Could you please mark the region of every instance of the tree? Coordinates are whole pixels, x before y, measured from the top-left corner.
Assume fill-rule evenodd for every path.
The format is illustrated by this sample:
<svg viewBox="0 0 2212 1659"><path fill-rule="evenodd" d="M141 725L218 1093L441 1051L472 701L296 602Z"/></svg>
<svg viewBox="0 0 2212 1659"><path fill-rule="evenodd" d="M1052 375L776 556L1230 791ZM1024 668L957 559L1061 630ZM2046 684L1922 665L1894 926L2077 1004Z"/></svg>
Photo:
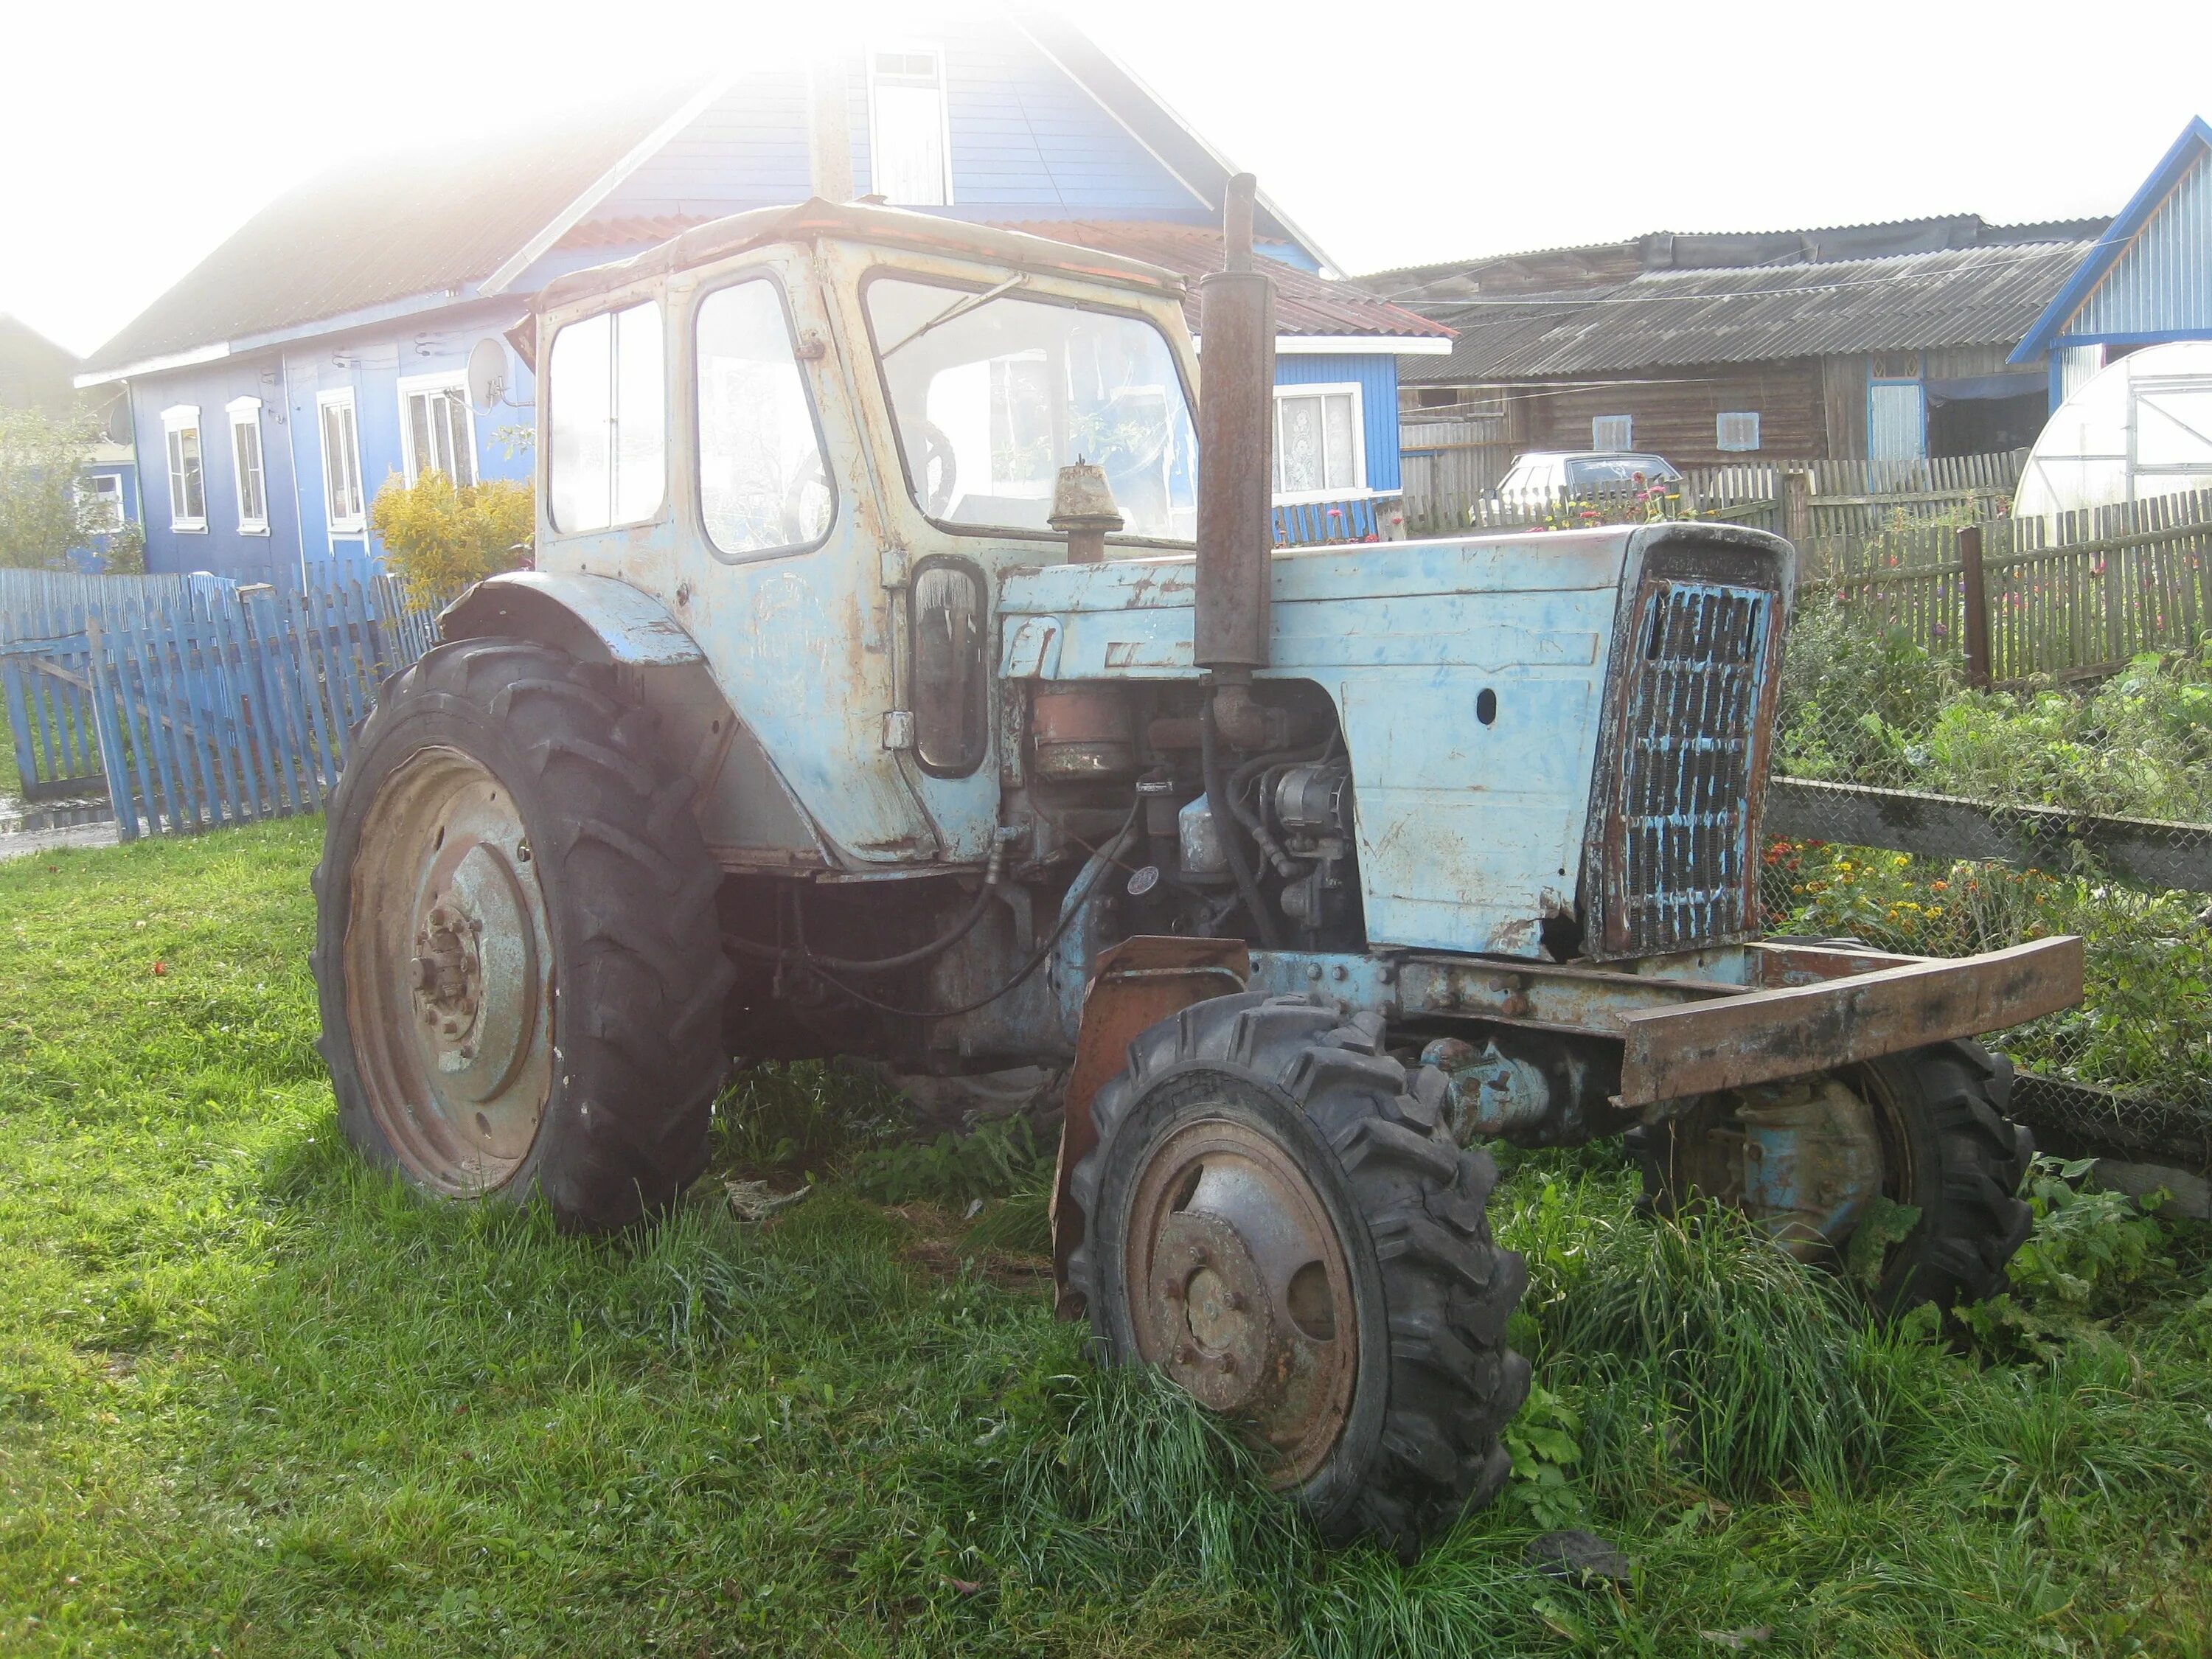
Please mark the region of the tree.
<svg viewBox="0 0 2212 1659"><path fill-rule="evenodd" d="M70 550L88 546L97 530L91 504L80 497L79 488L100 434L97 422L88 412L58 416L37 409L0 408L0 567L44 568L63 565Z"/></svg>
<svg viewBox="0 0 2212 1659"><path fill-rule="evenodd" d="M388 477L372 504L371 526L386 550L392 568L417 603L441 600L489 574L528 565L534 532L534 495L529 483L495 479L459 489L442 471L432 469L424 471L410 487L397 473Z"/></svg>

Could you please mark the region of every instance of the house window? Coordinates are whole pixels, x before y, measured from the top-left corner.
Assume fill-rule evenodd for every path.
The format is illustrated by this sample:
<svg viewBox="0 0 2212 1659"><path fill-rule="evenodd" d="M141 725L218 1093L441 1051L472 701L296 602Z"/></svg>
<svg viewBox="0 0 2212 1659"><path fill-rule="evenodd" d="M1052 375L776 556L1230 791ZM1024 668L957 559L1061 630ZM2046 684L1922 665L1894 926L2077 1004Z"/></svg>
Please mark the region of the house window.
<svg viewBox="0 0 2212 1659"><path fill-rule="evenodd" d="M564 532L588 531L642 521L653 516L663 499L665 464L665 371L661 312L658 302L650 301L567 325L555 335L548 361L550 412L547 459L551 516L555 527Z"/></svg>
<svg viewBox="0 0 2212 1659"><path fill-rule="evenodd" d="M1758 411L1721 412L1717 416L1716 448L1723 452L1752 452L1760 449L1760 416Z"/></svg>
<svg viewBox="0 0 2212 1659"><path fill-rule="evenodd" d="M174 406L162 412L167 451L172 530L180 532L201 532L206 530L203 460L198 406Z"/></svg>
<svg viewBox="0 0 2212 1659"><path fill-rule="evenodd" d="M892 204L913 206L946 205L951 201L948 167L949 150L943 55L932 48L871 52L870 57L871 155L872 188Z"/></svg>
<svg viewBox="0 0 2212 1659"><path fill-rule="evenodd" d="M436 469L458 488L471 487L477 482L472 419L462 374L403 377L399 381L404 471L408 483L412 485L424 471Z"/></svg>
<svg viewBox="0 0 2212 1659"><path fill-rule="evenodd" d="M1322 500L1364 493L1365 485L1363 411L1360 387L1355 383L1281 386L1275 388L1274 495L1279 501Z"/></svg>
<svg viewBox="0 0 2212 1659"><path fill-rule="evenodd" d="M90 474L78 481L76 490L84 532L99 535L112 534L122 530L125 521L122 480L119 474Z"/></svg>
<svg viewBox="0 0 2212 1659"><path fill-rule="evenodd" d="M259 398L248 396L235 399L226 405L230 424L232 453L237 484L238 529L242 534L268 534L268 519Z"/></svg>
<svg viewBox="0 0 2212 1659"><path fill-rule="evenodd" d="M1633 447L1632 417L1627 415L1610 415L1593 417L1591 447L1594 451L1610 453L1628 452Z"/></svg>
<svg viewBox="0 0 2212 1659"><path fill-rule="evenodd" d="M319 398L327 526L334 532L362 532L366 525L362 484L356 404L351 389L322 392Z"/></svg>

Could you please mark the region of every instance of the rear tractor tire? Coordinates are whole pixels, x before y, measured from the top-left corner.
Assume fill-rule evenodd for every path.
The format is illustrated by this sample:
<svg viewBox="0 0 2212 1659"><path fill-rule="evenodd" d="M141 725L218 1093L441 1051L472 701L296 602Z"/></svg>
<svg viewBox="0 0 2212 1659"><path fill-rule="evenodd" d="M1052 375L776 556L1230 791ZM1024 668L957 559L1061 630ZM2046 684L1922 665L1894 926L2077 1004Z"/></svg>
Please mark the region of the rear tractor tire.
<svg viewBox="0 0 2212 1659"><path fill-rule="evenodd" d="M520 1202L541 1194L564 1229L600 1232L625 1227L668 1204L704 1167L710 1106L725 1070L719 1022L731 975L716 930L717 871L689 809L690 783L660 761L651 714L617 697L609 676L536 642L490 637L440 645L390 683L360 735L329 808L323 857L315 872L319 1048L331 1074L343 1131L366 1158L441 1200Z"/></svg>
<svg viewBox="0 0 2212 1659"><path fill-rule="evenodd" d="M1845 1090L1844 1111L1831 1120L1829 1133L1856 1114L1862 1145L1846 1154L1869 1160L1882 1198L1918 1213L1867 1266L1871 1302L1891 1316L1928 1303L1947 1310L1990 1297L2006 1288L2006 1265L2029 1234L2032 1213L2017 1192L2033 1152L2030 1132L2006 1118L2012 1074L2009 1062L1969 1042L1945 1042L1860 1066L1807 1085L1808 1091ZM1676 1120L1631 1130L1626 1144L1643 1170L1646 1207L1669 1216L1694 1197L1759 1211L1745 1202L1746 1140L1741 1096L1709 1096ZM1852 1231L1840 1228L1798 1252L1833 1261L1851 1255ZM1773 1227L1783 1218L1768 1212L1761 1218Z"/></svg>
<svg viewBox="0 0 2212 1659"><path fill-rule="evenodd" d="M1486 1209L1498 1172L1487 1153L1459 1148L1447 1128L1444 1078L1432 1067L1408 1068L1383 1051L1382 1021L1310 999L1252 993L1204 1001L1152 1028L1131 1044L1129 1068L1100 1091L1091 1105L1099 1144L1074 1170L1070 1189L1086 1221L1068 1271L1106 1358L1155 1365L1208 1408L1236 1420L1275 1489L1295 1495L1332 1540L1371 1535L1407 1554L1499 1490L1510 1468L1499 1436L1526 1396L1528 1365L1504 1344L1506 1322L1527 1282L1522 1258L1492 1243Z"/></svg>

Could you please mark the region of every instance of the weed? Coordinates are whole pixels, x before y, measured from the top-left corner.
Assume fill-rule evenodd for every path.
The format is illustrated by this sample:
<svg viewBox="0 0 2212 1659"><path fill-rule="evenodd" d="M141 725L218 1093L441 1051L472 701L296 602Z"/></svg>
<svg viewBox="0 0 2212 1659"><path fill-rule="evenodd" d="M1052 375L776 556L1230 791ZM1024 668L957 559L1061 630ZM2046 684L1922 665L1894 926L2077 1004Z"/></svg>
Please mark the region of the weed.
<svg viewBox="0 0 2212 1659"><path fill-rule="evenodd" d="M915 1224L859 1194L847 1176L905 1121L887 1090L832 1067L755 1068L723 1100L708 1181L659 1228L611 1241L563 1237L540 1209L440 1207L362 1167L337 1138L306 969L312 821L0 866L0 1652L47 1655L548 1654L1327 1656L1328 1659L1717 1651L1699 1632L1771 1628L1776 1653L2201 1653L2212 1641L2212 1243L2146 1213L2172 1261L2130 1279L2047 1224L2053 1269L2091 1283L2094 1317L2043 1359L1975 1361L1931 1340L1868 1328L1841 1285L1717 1217L1666 1229L1638 1219L1616 1149L1512 1154L1496 1206L1500 1236L1530 1257L1533 1291L1514 1328L1548 1392L1513 1432L1562 1472L1559 1499L1632 1557L1633 1594L1589 1597L1533 1579L1521 1552L1550 1516L1512 1500L1470 1516L1409 1567L1367 1546L1331 1551L1256 1480L1236 1436L1147 1375L1092 1368L1083 1332L981 1273L913 1264ZM814 1170L823 1184L765 1226L728 1215L720 1176ZM940 1193L1012 1188L976 1226L1042 1196L1004 1148L964 1153Z"/></svg>

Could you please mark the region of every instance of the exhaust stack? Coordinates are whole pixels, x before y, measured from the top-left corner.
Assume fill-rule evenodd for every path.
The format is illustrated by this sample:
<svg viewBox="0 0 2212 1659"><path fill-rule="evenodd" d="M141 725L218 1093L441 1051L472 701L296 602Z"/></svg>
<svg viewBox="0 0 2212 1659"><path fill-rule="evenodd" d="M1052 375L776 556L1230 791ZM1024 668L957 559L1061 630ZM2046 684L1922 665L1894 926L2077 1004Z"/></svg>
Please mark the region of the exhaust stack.
<svg viewBox="0 0 2212 1659"><path fill-rule="evenodd" d="M1253 265L1252 235L1256 180L1243 173L1230 180L1223 213L1227 268L1200 281L1200 477L1194 605L1195 665L1212 672L1217 690L1216 718L1223 735L1241 747L1257 746L1260 712L1242 687L1269 660L1272 526L1271 478L1274 336L1273 283Z"/></svg>

